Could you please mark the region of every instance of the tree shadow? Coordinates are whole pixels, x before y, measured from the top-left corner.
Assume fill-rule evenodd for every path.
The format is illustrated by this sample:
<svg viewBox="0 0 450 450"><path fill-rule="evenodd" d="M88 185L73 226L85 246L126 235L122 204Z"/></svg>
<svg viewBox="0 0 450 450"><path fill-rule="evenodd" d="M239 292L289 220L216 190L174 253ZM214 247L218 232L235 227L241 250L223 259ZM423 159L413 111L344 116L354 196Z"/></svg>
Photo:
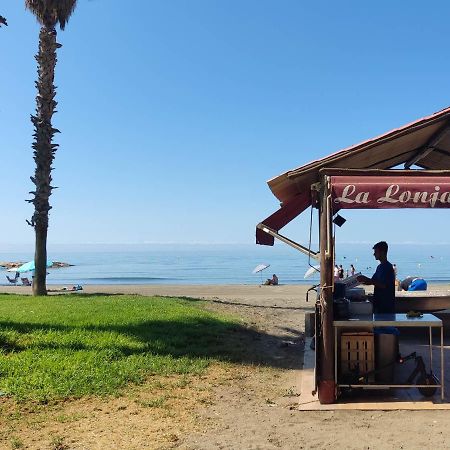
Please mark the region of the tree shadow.
<svg viewBox="0 0 450 450"><path fill-rule="evenodd" d="M115 293L85 293L81 291L67 290L58 289L52 290L50 289L46 291L53 297L58 297L66 295L73 299L74 297L91 298L106 297L123 296L125 295L130 296L135 294Z"/></svg>
<svg viewBox="0 0 450 450"><path fill-rule="evenodd" d="M75 325L6 321L0 322L0 329L15 331L21 334L31 334L38 329L41 333L58 331L67 332L83 330L94 333L114 333L132 338L137 345L116 344L112 342L100 348L92 335L73 342L60 343L57 339L41 342L30 340L25 344L17 344L8 338L8 334L0 335L0 354L24 351L30 349L50 349L90 350L109 349L119 358L135 354L145 354L170 356L176 358L186 357L193 358L205 358L236 363L257 365L289 369L300 369L302 364L303 336L299 331L293 338L290 330L283 336L273 335L237 324L223 321L213 318L189 318L180 320L144 320L133 324L89 325Z"/></svg>
<svg viewBox="0 0 450 450"><path fill-rule="evenodd" d="M311 301L311 305L305 306L287 306L267 305L263 305L252 303L246 303L235 301L223 300L216 297L201 299L193 297L177 296L176 298L191 302L202 302L219 304L223 305L238 306L242 306L252 308L269 309L292 310L303 311L301 310L310 311L314 311L314 303ZM168 296L158 296L156 297L167 298L175 298Z"/></svg>

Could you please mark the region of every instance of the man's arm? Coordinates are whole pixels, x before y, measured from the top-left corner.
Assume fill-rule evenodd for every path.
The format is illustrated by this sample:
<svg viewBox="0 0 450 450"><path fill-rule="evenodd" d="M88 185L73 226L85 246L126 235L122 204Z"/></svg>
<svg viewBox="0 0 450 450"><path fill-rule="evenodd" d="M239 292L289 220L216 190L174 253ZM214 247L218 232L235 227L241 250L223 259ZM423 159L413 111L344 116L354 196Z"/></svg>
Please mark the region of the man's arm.
<svg viewBox="0 0 450 450"><path fill-rule="evenodd" d="M372 285L378 288L384 289L387 287L386 284L379 281L373 280L373 279L363 275L359 275L357 278L357 280L361 283L365 285Z"/></svg>

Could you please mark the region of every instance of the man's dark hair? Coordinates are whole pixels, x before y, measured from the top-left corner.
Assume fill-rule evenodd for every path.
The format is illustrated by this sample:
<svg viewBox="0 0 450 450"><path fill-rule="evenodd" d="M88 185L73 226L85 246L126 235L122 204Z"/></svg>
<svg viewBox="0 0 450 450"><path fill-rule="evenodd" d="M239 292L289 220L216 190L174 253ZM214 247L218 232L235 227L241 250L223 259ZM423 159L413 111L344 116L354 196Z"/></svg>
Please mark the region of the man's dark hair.
<svg viewBox="0 0 450 450"><path fill-rule="evenodd" d="M387 242L383 241L381 241L377 243L373 246L374 251L376 249L378 249L382 251L387 254L388 250L388 246Z"/></svg>

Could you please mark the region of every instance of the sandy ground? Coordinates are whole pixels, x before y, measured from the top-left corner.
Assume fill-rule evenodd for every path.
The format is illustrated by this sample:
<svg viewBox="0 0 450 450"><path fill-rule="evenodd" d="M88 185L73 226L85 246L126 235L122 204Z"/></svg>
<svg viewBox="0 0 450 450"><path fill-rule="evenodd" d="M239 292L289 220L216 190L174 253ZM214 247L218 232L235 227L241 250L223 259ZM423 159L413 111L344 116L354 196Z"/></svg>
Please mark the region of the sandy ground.
<svg viewBox="0 0 450 450"><path fill-rule="evenodd" d="M351 449L397 449L450 448L450 443L447 438L449 420L447 411L344 411L310 412L298 410L300 377L302 361L304 314L313 308L313 296L310 303L305 302L306 286L85 286L84 292L113 293L132 293L150 295L183 296L206 299L205 307L211 310L225 312L240 317L253 333L243 337L254 355L253 364L242 364L232 368L216 367L200 379L194 379L185 387L175 379L172 387L175 392L172 408L176 408L176 413L169 413L167 409L147 408L146 392L155 385L132 388L127 396L117 399L86 399L61 405L46 405L43 420L44 411L21 412L22 418L13 418L19 411L11 404L1 404L0 414L7 419L8 433L0 433L0 448L18 448L11 439L15 439L26 448L72 448L76 449L127 448L238 449L346 448ZM5 287L1 291L26 293L31 288L17 287Z"/></svg>

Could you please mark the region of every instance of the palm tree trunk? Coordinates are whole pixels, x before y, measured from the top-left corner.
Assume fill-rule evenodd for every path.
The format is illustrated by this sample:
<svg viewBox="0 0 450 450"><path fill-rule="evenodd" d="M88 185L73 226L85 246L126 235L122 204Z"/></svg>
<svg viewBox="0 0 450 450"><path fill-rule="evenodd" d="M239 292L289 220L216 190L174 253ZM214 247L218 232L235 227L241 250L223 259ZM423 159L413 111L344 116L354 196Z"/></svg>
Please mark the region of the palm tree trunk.
<svg viewBox="0 0 450 450"><path fill-rule="evenodd" d="M32 286L33 291L33 295L37 296L42 295L47 295L46 284L46 272L47 250L46 246L47 242L47 227L43 227L41 228L35 227L35 269L33 281Z"/></svg>
<svg viewBox="0 0 450 450"><path fill-rule="evenodd" d="M31 179L37 189L29 193L34 194L34 199L28 201L34 204L35 209L30 224L35 228L35 273L33 283L33 295L46 295L46 271L47 253L46 249L49 211L51 207L49 203L49 198L53 188L51 184L52 179L51 174L53 160L58 144L52 144L54 134L59 131L52 127L52 119L57 103L54 99L56 95L56 89L54 85L54 73L57 60L56 51L61 45L56 42L56 30L52 27L43 26L40 31L39 40L39 49L36 59L38 63L38 78L36 85L38 92L36 99L36 115L32 115L31 119L34 126L34 142L32 146L34 150L34 159L36 164L35 175Z"/></svg>

